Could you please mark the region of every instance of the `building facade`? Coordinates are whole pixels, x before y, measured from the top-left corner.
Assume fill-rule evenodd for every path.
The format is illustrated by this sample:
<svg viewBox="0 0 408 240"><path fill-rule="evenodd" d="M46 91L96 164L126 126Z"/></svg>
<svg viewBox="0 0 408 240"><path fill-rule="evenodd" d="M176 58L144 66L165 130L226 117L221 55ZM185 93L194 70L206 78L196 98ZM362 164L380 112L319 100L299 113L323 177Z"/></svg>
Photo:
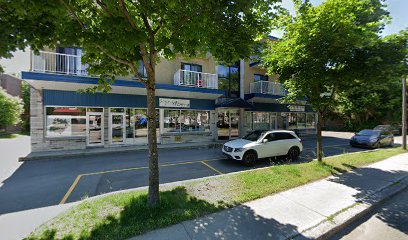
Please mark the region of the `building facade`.
<svg viewBox="0 0 408 240"><path fill-rule="evenodd" d="M314 134L316 118L311 108L303 100L296 104L280 104L279 99L286 94L284 87L276 82L277 78L273 76L267 76L266 72L259 63L252 63L242 60L231 66L220 65L210 54L192 59L178 56L173 60L161 59L156 68L156 79L157 135L159 144L198 142L208 142L237 138L244 135L249 131L257 129L291 129L301 135ZM131 76L117 77L110 93L80 93L79 90L95 86L100 78L88 75L85 65L81 63L81 49L69 48L59 48L55 50L42 51L38 56L31 52L31 70L22 72L22 78L31 85L31 137L32 151L55 151L65 149L83 149L93 147L114 147L128 145L147 145L147 108L146 91L143 85ZM141 63L139 69L140 75L147 76Z"/></svg>

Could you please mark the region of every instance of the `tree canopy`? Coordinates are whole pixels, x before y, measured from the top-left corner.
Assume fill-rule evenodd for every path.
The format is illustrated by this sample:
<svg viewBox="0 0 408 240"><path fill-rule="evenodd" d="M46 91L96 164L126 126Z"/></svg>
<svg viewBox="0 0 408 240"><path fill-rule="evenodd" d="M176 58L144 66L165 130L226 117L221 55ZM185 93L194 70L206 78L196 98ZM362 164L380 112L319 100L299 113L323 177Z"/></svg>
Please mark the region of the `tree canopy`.
<svg viewBox="0 0 408 240"><path fill-rule="evenodd" d="M384 0L327 0L318 6L314 6L308 1L296 1L297 12L295 17L288 16L280 23L285 32L281 40L271 43L264 57L264 62L271 74L278 74L288 90L287 100L306 97L309 104L311 104L320 117L329 110L335 107L338 102L338 93L352 90L356 87L368 84L381 84L381 79L389 79L396 76L401 76L404 69L403 63L407 53L407 32L382 37L381 33L390 16L385 8ZM318 121L318 139L320 134L321 117ZM321 141L318 141L318 156L321 160L320 149Z"/></svg>

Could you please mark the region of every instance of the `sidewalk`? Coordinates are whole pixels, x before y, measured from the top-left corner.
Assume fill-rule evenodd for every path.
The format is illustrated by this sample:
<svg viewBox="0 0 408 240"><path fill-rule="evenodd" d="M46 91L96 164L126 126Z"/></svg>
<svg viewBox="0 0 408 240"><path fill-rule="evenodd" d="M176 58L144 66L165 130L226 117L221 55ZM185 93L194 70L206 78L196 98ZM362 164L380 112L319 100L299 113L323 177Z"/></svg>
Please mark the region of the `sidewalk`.
<svg viewBox="0 0 408 240"><path fill-rule="evenodd" d="M330 177L325 179L260 199L226 210L193 220L188 221L166 228L153 231L143 235L132 238L132 240L167 239L189 240L194 239L288 239L293 238L302 239L326 238L352 220L367 212L374 206L406 188L408 184L408 154L402 154L363 168L337 176Z"/></svg>

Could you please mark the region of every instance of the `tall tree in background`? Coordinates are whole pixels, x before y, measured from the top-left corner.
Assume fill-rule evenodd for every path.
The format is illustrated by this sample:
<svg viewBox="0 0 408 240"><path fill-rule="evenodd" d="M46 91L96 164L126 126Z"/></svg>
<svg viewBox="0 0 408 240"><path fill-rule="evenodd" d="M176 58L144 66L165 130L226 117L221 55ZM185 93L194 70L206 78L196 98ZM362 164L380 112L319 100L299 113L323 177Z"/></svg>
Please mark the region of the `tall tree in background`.
<svg viewBox="0 0 408 240"><path fill-rule="evenodd" d="M10 57L10 51L23 48L29 44L34 52L46 46L55 48L57 43L62 46L78 46L84 49L83 61L89 64L88 73L103 75L94 91L110 91L115 75L134 75L147 88L149 163L149 185L148 202L154 205L159 203L159 175L156 131L155 96L155 70L159 57L172 58L178 53L190 56L210 52L217 60L230 63L250 56L253 48L254 41L268 33L271 22L280 8L275 3L280 0L142 0L66 0L54 1L32 0L0 0L0 56ZM138 60L143 62L147 72L147 79L143 79L138 72Z"/></svg>
<svg viewBox="0 0 408 240"><path fill-rule="evenodd" d="M295 17L289 16L279 23L285 32L281 40L271 43L264 56L264 61L270 74L279 74L288 91L287 100L293 100L306 97L309 104L313 107L317 114L317 160L322 161L322 141L321 134L323 118L328 111L336 107L338 100L338 93L347 92L356 87L371 84L382 77L400 76L403 67L401 63L406 55L406 48L407 36L406 32L381 38L381 32L389 17L382 0L327 0L323 3L315 7L307 1L295 1L297 10Z"/></svg>
<svg viewBox="0 0 408 240"><path fill-rule="evenodd" d="M20 121L20 117L23 112L23 104L20 98L9 95L4 89L0 87L0 129L3 129L9 126L17 125Z"/></svg>

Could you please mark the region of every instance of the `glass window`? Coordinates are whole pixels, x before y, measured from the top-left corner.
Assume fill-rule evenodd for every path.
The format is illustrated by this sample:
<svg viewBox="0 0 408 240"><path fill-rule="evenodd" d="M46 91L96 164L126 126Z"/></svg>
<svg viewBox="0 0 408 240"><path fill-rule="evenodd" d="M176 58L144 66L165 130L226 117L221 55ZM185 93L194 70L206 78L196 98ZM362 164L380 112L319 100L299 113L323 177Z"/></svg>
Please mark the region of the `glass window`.
<svg viewBox="0 0 408 240"><path fill-rule="evenodd" d="M103 112L103 108L87 108L87 112Z"/></svg>
<svg viewBox="0 0 408 240"><path fill-rule="evenodd" d="M245 112L245 127L247 131L248 129L248 131L253 129L252 126L253 121L252 118L252 112Z"/></svg>
<svg viewBox="0 0 408 240"><path fill-rule="evenodd" d="M125 109L123 108L110 108L110 112L120 113L125 112Z"/></svg>
<svg viewBox="0 0 408 240"><path fill-rule="evenodd" d="M218 84L218 88L227 92L227 97L239 97L240 85L240 74L239 63L236 64L231 66L218 65L218 78L219 82Z"/></svg>
<svg viewBox="0 0 408 240"><path fill-rule="evenodd" d="M277 129L287 129L287 118L288 114L286 113L281 113L277 115Z"/></svg>
<svg viewBox="0 0 408 240"><path fill-rule="evenodd" d="M307 113L306 116L306 128L315 128L315 114L313 113Z"/></svg>
<svg viewBox="0 0 408 240"><path fill-rule="evenodd" d="M182 132L201 131L209 131L209 112L203 111L183 110L181 110L180 117L181 130Z"/></svg>
<svg viewBox="0 0 408 240"><path fill-rule="evenodd" d="M297 128L306 128L306 114L304 113L297 113Z"/></svg>
<svg viewBox="0 0 408 240"><path fill-rule="evenodd" d="M164 110L164 132L179 132L180 130L179 118L180 114L180 110L166 110L168 109Z"/></svg>
<svg viewBox="0 0 408 240"><path fill-rule="evenodd" d="M46 136L51 137L56 137L79 136L86 136L86 108L78 107L46 107Z"/></svg>
<svg viewBox="0 0 408 240"><path fill-rule="evenodd" d="M139 75L143 78L147 78L147 73L146 69L144 65L144 62L141 60L139 60L138 63L138 71Z"/></svg>
<svg viewBox="0 0 408 240"><path fill-rule="evenodd" d="M202 72L202 65L194 64L186 63L182 63L181 66L183 70L193 71L198 72Z"/></svg>
<svg viewBox="0 0 408 240"><path fill-rule="evenodd" d="M268 112L253 112L253 129L256 130L269 130L270 127L269 114Z"/></svg>
<svg viewBox="0 0 408 240"><path fill-rule="evenodd" d="M297 113L289 113L288 116L288 129L296 129L297 127Z"/></svg>
<svg viewBox="0 0 408 240"><path fill-rule="evenodd" d="M254 74L254 82L261 81L268 81L268 76L259 74Z"/></svg>

